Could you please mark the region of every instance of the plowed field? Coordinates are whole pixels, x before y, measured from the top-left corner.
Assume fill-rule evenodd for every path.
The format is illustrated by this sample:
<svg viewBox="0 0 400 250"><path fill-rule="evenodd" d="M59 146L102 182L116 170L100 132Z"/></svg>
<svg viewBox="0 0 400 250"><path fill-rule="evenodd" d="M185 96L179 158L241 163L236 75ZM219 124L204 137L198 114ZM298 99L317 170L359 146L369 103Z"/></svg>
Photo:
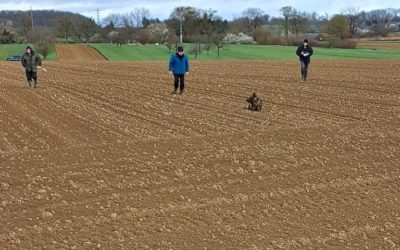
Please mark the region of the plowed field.
<svg viewBox="0 0 400 250"><path fill-rule="evenodd" d="M388 49L399 50L400 48L400 43L398 42L385 43L383 42L360 42L358 45L359 48L376 49Z"/></svg>
<svg viewBox="0 0 400 250"><path fill-rule="evenodd" d="M398 249L400 245L400 91L399 79L400 63L392 61L313 62L310 67L310 80L305 83L299 81L299 65L295 62L203 62L192 62L192 72L187 78L188 87L184 96L172 96L172 78L167 73L165 62L120 63L102 62L80 63L46 63L47 73L39 72L39 84L36 90L29 90L24 81L24 75L18 63L0 63L0 248L11 249ZM264 109L259 114L244 110L244 100L255 89L264 100Z"/></svg>
<svg viewBox="0 0 400 250"><path fill-rule="evenodd" d="M101 61L105 61L105 58L94 49L92 47L85 45L81 45L77 44L79 45L57 45L56 48L56 52L58 57L58 61L65 62L73 62L77 61L86 62Z"/></svg>

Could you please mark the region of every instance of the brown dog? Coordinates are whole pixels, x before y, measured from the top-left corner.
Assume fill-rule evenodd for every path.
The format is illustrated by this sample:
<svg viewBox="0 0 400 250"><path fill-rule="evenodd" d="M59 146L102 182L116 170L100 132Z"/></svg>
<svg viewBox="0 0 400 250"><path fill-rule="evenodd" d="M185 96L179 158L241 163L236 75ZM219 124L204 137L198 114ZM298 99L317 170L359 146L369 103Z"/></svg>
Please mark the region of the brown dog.
<svg viewBox="0 0 400 250"><path fill-rule="evenodd" d="M247 109L253 111L261 111L262 107L262 100L258 97L256 93L254 92L251 96L246 99L247 105Z"/></svg>

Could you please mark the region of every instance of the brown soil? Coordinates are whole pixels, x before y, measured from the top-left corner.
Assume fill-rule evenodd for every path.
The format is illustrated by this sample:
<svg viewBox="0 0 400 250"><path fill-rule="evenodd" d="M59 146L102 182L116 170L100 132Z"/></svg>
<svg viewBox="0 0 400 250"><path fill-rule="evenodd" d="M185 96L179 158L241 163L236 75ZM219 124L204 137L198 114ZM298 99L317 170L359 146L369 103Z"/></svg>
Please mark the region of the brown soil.
<svg viewBox="0 0 400 250"><path fill-rule="evenodd" d="M0 247L6 249L282 249L397 249L400 245L400 126L400 87L399 82L400 63L392 61L314 62L310 65L310 80L305 83L299 82L299 64L291 62L193 62L191 75L187 79L188 87L184 96L171 96L171 76L166 73L166 62L118 63L103 62L89 63L46 63L47 73L39 72L40 81L37 90L28 90L19 64L0 62ZM255 89L263 99L265 107L260 114L244 110L244 100Z"/></svg>
<svg viewBox="0 0 400 250"><path fill-rule="evenodd" d="M87 45L57 45L56 47L57 59L59 61L66 62L74 62L78 61L83 62L104 61L105 61L105 58L97 51L93 48Z"/></svg>

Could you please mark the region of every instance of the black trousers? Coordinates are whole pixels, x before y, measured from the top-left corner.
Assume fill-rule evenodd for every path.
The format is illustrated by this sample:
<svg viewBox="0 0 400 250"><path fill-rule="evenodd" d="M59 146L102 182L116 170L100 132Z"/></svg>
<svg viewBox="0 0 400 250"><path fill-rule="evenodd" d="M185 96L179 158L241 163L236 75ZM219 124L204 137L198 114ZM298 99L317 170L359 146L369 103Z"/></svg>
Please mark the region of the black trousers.
<svg viewBox="0 0 400 250"><path fill-rule="evenodd" d="M174 74L174 89L177 90L178 88L182 91L184 90L185 86L185 81L184 76L186 75L182 74Z"/></svg>
<svg viewBox="0 0 400 250"><path fill-rule="evenodd" d="M308 69L309 63L305 62L301 60L300 63L301 61L301 70L302 80L306 80L307 78L308 73Z"/></svg>
<svg viewBox="0 0 400 250"><path fill-rule="evenodd" d="M37 72L26 70L26 74L27 80L28 82L34 80L36 84L37 80Z"/></svg>

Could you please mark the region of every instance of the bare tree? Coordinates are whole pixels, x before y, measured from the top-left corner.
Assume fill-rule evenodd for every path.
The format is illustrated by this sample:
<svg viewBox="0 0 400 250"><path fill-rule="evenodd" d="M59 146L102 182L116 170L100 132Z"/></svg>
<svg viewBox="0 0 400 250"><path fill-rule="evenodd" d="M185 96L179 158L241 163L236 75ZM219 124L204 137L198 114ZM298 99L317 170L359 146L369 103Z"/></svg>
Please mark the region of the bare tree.
<svg viewBox="0 0 400 250"><path fill-rule="evenodd" d="M135 39L135 33L141 41L146 41L146 42L150 40L148 32L143 31L139 31L146 27L144 27L145 20L148 20L150 17L150 11L145 8L135 8L133 12L128 13L124 14L111 14L105 18L103 22L108 26L114 27L118 34L118 44L122 44L126 43Z"/></svg>
<svg viewBox="0 0 400 250"><path fill-rule="evenodd" d="M148 9L144 8L135 8L133 12L127 13L123 15L122 16L122 22L124 27L128 27L127 26L134 28L144 28L144 22L150 18L150 12Z"/></svg>
<svg viewBox="0 0 400 250"><path fill-rule="evenodd" d="M144 22L146 19L150 19L151 16L150 11L150 10L143 7L141 8L135 8L133 12L132 13L133 18L134 22L134 23L133 27L142 28L144 28Z"/></svg>
<svg viewBox="0 0 400 250"><path fill-rule="evenodd" d="M246 22L248 29L248 35L253 36L251 37L255 38L255 33L258 27L259 27L263 24L265 19L264 18L265 14L264 11L259 8L248 8L243 12L243 16L246 21Z"/></svg>
<svg viewBox="0 0 400 250"><path fill-rule="evenodd" d="M196 35L200 33L199 28L200 30L199 22L201 14L199 9L192 7L187 7L181 6L174 9L170 15L169 19L167 22L169 29L175 30L176 34L181 38L185 37L184 40L189 41Z"/></svg>
<svg viewBox="0 0 400 250"><path fill-rule="evenodd" d="M128 43L135 39L134 37L135 31L135 23L136 21L132 11L131 13L126 14L121 16L122 20L122 26L119 33L120 33L121 41L123 43Z"/></svg>
<svg viewBox="0 0 400 250"><path fill-rule="evenodd" d="M43 55L44 59L46 59L51 50L54 48L55 40L55 38L52 33L50 29L45 27L44 28L40 27L41 28L34 28L31 32L31 40L34 44L36 49L39 54Z"/></svg>
<svg viewBox="0 0 400 250"><path fill-rule="evenodd" d="M27 42L30 42L30 39L28 35L29 35L32 30L32 21L30 15L27 13L22 15L20 21L20 25L22 33L25 38Z"/></svg>
<svg viewBox="0 0 400 250"><path fill-rule="evenodd" d="M82 20L78 21L76 26L79 34L79 40L86 43L89 42L91 38L95 35L98 29L98 27L93 19L85 19L87 20Z"/></svg>
<svg viewBox="0 0 400 250"><path fill-rule="evenodd" d="M111 14L109 15L103 19L103 25L106 26L112 26L116 28L120 28L123 27L124 22L123 20L123 16L119 14Z"/></svg>
<svg viewBox="0 0 400 250"><path fill-rule="evenodd" d="M225 33L223 22L221 17L217 16L217 11L212 9L205 10L201 10L201 15L199 20L200 30L198 35L193 36L196 40L198 52L201 55L203 47L207 51L207 55L211 49L213 45L213 36L217 33Z"/></svg>
<svg viewBox="0 0 400 250"><path fill-rule="evenodd" d="M73 35L74 31L74 23L71 17L66 15L61 15L63 16L59 16L56 20L56 32L58 36L63 38L64 42L68 42L71 36Z"/></svg>
<svg viewBox="0 0 400 250"><path fill-rule="evenodd" d="M388 25L390 21L393 17L393 13L387 9L382 9L378 10L374 10L366 14L367 23L371 28L372 30L376 35L385 36L389 31Z"/></svg>
<svg viewBox="0 0 400 250"><path fill-rule="evenodd" d="M108 39L118 47L118 46L122 46L125 42L126 44L127 38L125 37L125 33L116 31L110 31L108 35Z"/></svg>
<svg viewBox="0 0 400 250"><path fill-rule="evenodd" d="M190 54L194 55L194 56L196 60L199 54L199 51L196 43L195 46L194 44L191 48L190 46L189 53Z"/></svg>
<svg viewBox="0 0 400 250"><path fill-rule="evenodd" d="M358 29L362 23L362 13L359 8L354 7L350 7L345 10L344 15L346 16L348 25L348 29L351 36L352 37L356 34Z"/></svg>
<svg viewBox="0 0 400 250"><path fill-rule="evenodd" d="M164 44L168 47L169 51L171 52L174 46L175 46L176 49L178 42L178 38L176 34L175 35L175 31L171 30L168 30L168 34L166 40Z"/></svg>
<svg viewBox="0 0 400 250"><path fill-rule="evenodd" d="M225 44L223 43L224 37L224 35L222 34L218 34L218 33L213 35L213 43L215 44L217 51L217 55L219 58L220 54L220 50L225 47L224 46Z"/></svg>
<svg viewBox="0 0 400 250"><path fill-rule="evenodd" d="M169 32L165 23L152 23L146 27L146 30L148 30L151 36L151 42L154 43L160 44L164 44L168 38Z"/></svg>
<svg viewBox="0 0 400 250"><path fill-rule="evenodd" d="M300 12L295 9L293 9L289 20L290 28L291 31L298 37L300 32L305 32L305 31L307 27L307 23L306 14Z"/></svg>
<svg viewBox="0 0 400 250"><path fill-rule="evenodd" d="M217 14L216 15L217 11L212 9L208 9L206 10L201 10L200 13L199 26L200 24L200 34L204 36L206 36L206 38L210 38L215 31L216 31L216 22L220 21L221 19Z"/></svg>
<svg viewBox="0 0 400 250"><path fill-rule="evenodd" d="M293 8L290 6L285 6L280 9L280 11L284 19L283 20L283 27L285 35L287 39L289 38L290 24L290 18L293 12Z"/></svg>
<svg viewBox="0 0 400 250"><path fill-rule="evenodd" d="M326 26L329 20L329 14L326 13L321 15L315 12L311 12L313 13L303 13L304 17L305 19L306 17L306 30L311 33L319 33L324 32L324 26Z"/></svg>
<svg viewBox="0 0 400 250"><path fill-rule="evenodd" d="M229 23L229 26L230 32L235 34L242 33L248 33L248 29L247 20L246 20L242 17L235 19Z"/></svg>
<svg viewBox="0 0 400 250"><path fill-rule="evenodd" d="M204 45L204 49L206 50L207 55L209 55L209 51L213 48L213 44L210 42L209 42Z"/></svg>

